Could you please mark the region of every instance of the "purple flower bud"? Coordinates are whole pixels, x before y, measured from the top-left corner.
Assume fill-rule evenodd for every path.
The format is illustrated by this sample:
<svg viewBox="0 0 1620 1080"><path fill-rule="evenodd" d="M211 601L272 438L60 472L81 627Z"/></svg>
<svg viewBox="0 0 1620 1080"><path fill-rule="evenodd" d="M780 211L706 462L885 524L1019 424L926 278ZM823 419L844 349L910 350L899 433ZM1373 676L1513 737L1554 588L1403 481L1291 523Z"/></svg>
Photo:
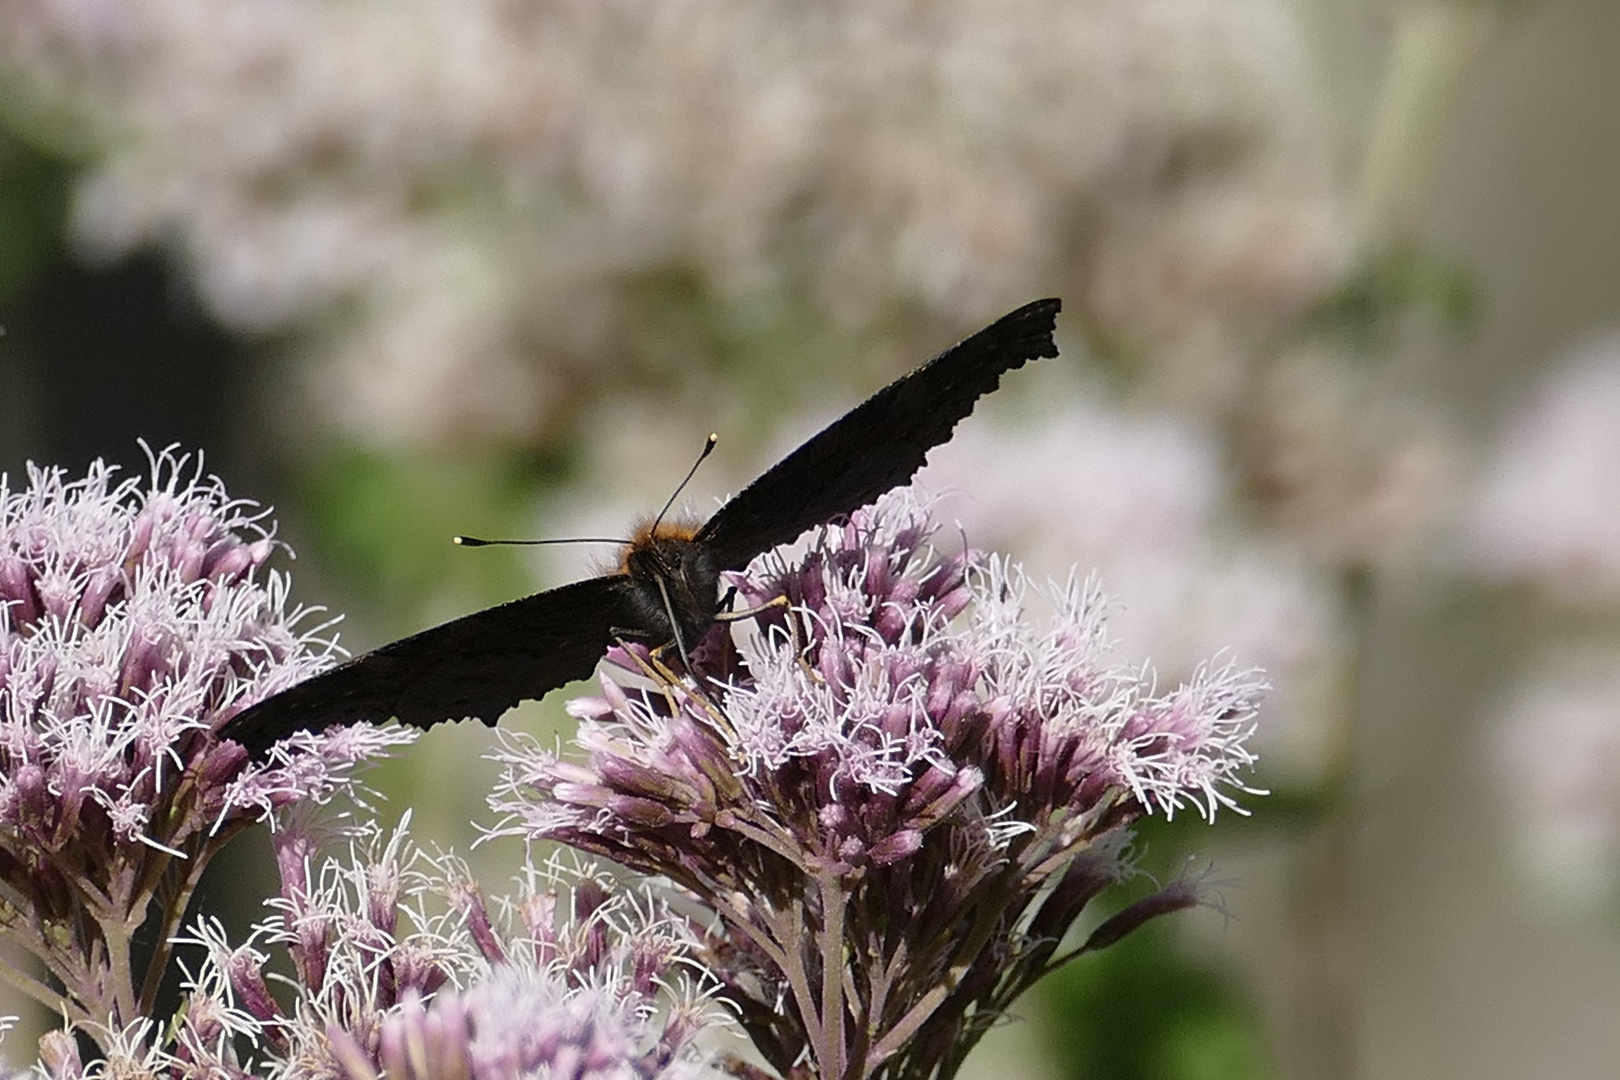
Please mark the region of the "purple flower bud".
<svg viewBox="0 0 1620 1080"><path fill-rule="evenodd" d="M239 580L245 573L256 565L253 548L239 543L218 543L205 560L205 576L216 584L228 584Z"/></svg>
<svg viewBox="0 0 1620 1080"><path fill-rule="evenodd" d="M557 956L557 935L554 925L556 915L557 897L552 891L528 896L520 906L520 915L527 933L534 943L534 959L536 967L543 969L549 966Z"/></svg>
<svg viewBox="0 0 1620 1080"><path fill-rule="evenodd" d="M21 831L37 839L49 837L54 831L56 807L48 787L45 770L37 764L26 764L17 769L12 778L14 825Z"/></svg>
<svg viewBox="0 0 1620 1080"><path fill-rule="evenodd" d="M605 784L625 794L645 797L650 800L688 804L695 801L695 793L689 786L679 783L673 775L661 772L621 757L603 755L596 764L598 773Z"/></svg>
<svg viewBox="0 0 1620 1080"><path fill-rule="evenodd" d="M85 1074L77 1045L71 1033L65 1030L52 1030L41 1037L39 1044L40 1060L52 1080L80 1080Z"/></svg>
<svg viewBox="0 0 1620 1080"><path fill-rule="evenodd" d="M552 796L559 802L585 807L608 807L614 799L619 798L611 788L601 784L584 784L565 782L558 782L551 789Z"/></svg>
<svg viewBox="0 0 1620 1080"><path fill-rule="evenodd" d="M104 566L91 572L80 600L80 619L85 627L94 627L100 623L108 598L123 585L123 574L121 568L116 566Z"/></svg>
<svg viewBox="0 0 1620 1080"><path fill-rule="evenodd" d="M266 1022L282 1019L283 1015L281 1008L270 993L263 977L262 961L248 949L239 949L232 953L227 961L225 971L237 999L248 1012L259 1021Z"/></svg>
<svg viewBox="0 0 1620 1080"><path fill-rule="evenodd" d="M474 940L485 959L492 963L499 963L506 959L505 951L496 937L481 893L471 881L461 881L453 888L451 899L456 909L461 911Z"/></svg>
<svg viewBox="0 0 1620 1080"><path fill-rule="evenodd" d="M398 866L390 860L385 859L374 864L368 869L367 880L368 916L373 927L388 937L392 937L396 929L400 891L400 871Z"/></svg>
<svg viewBox="0 0 1620 1080"><path fill-rule="evenodd" d="M1197 906L1200 901L1195 887L1185 882L1176 882L1162 890L1132 904L1100 924L1086 940L1082 951L1095 951L1113 944L1151 919L1169 913Z"/></svg>
<svg viewBox="0 0 1620 1080"><path fill-rule="evenodd" d="M442 987L449 979L449 973L443 963L442 950L415 938L410 938L393 946L388 954L387 965L391 970L396 994L415 993L426 999ZM379 989L379 999L384 996Z"/></svg>
<svg viewBox="0 0 1620 1080"><path fill-rule="evenodd" d="M871 860L880 865L888 865L915 854L923 845L923 832L918 829L912 828L902 830L890 835L872 846L869 853Z"/></svg>

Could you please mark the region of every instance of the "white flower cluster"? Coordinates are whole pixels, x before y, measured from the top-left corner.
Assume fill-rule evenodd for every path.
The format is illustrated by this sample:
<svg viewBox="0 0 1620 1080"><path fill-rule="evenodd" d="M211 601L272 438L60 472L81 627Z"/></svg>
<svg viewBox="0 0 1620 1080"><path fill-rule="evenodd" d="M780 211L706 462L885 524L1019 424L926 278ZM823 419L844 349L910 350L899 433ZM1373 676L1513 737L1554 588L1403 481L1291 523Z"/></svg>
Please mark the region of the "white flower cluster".
<svg viewBox="0 0 1620 1080"><path fill-rule="evenodd" d="M1336 279L1349 252L1344 201L1305 44L1285 0L956 0L920 6L898 0L810 6L783 1L642 4L579 0L152 1L136 5L19 0L0 6L0 64L44 123L74 106L88 119L99 162L79 188L74 225L86 249L115 254L155 240L179 247L217 314L240 328L324 325L317 403L335 424L374 442L534 436L569 390L639 359L632 324L641 288L672 272L730 304L782 290L813 298L820 322L856 328L918 308L940 321L1056 290L1071 298L1094 331L1172 368L1189 401L1230 392L1232 366Z"/></svg>

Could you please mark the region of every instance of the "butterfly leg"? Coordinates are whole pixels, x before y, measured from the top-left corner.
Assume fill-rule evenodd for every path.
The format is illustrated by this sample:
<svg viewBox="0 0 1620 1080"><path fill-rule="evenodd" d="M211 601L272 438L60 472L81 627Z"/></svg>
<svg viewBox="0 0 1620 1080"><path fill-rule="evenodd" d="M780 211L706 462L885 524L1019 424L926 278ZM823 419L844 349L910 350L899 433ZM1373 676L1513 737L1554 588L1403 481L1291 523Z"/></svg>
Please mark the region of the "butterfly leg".
<svg viewBox="0 0 1620 1080"><path fill-rule="evenodd" d="M690 678L684 680L658 658L658 650L649 650L644 656L641 651L625 649L626 653L634 659L642 674L658 686L673 716L680 710L680 704L675 695L675 687L680 686L689 694L700 702L712 728L734 747L737 741L736 730L720 705L700 682Z"/></svg>
<svg viewBox="0 0 1620 1080"><path fill-rule="evenodd" d="M808 636L802 626L800 613L795 609L787 595L781 595L759 605L740 611L721 611L716 614L716 622L734 622L753 617L777 608L785 609L785 622L792 641L796 657L808 677L814 682L821 683L825 680L808 662ZM729 590L723 604L728 603L735 593L735 588Z"/></svg>

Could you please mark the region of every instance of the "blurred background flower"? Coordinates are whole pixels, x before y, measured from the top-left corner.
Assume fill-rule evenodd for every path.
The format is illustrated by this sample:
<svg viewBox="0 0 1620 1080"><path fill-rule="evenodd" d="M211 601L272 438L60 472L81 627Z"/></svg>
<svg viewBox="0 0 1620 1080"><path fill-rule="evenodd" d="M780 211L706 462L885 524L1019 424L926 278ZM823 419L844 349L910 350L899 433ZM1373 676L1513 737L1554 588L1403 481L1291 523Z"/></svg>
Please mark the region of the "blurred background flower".
<svg viewBox="0 0 1620 1080"><path fill-rule="evenodd" d="M354 612L345 640L356 649L580 572L597 551L455 553L450 533L621 536L629 516L657 508L711 430L723 440L683 501L699 512L884 380L1021 301L1062 294L1065 360L1019 374L937 454L929 478L971 541L1055 573L1098 565L1128 647L1155 656L1171 680L1217 647L1267 668L1277 688L1258 735L1263 782L1283 795L1218 829L1235 912L1122 945L1093 983L1078 971L1021 1025L995 1031L982 1051L985 1071L1036 1076L1498 1076L1603 1073L1620 1055L1620 945L1594 905L1545 904L1554 862L1607 890L1616 856L1560 806L1602 807L1614 792L1592 751L1554 799L1562 756L1514 756L1607 744L1605 661L1586 659L1577 679L1557 657L1617 654L1607 389L1596 359L1551 382L1536 367L1616 323L1620 104L1611 92L1620 10L1602 0L1131 0L832 4L376 0L113 4L89 0L11 0L0 17L0 464L140 461L133 437L205 447L234 490L274 501L301 553L299 599ZM464 726L433 733L383 774L432 837L477 813L494 771L475 759L488 734ZM1579 694L1582 735L1511 719ZM1168 877L1186 850L1174 834L1148 838ZM513 724L556 721L552 702Z"/></svg>

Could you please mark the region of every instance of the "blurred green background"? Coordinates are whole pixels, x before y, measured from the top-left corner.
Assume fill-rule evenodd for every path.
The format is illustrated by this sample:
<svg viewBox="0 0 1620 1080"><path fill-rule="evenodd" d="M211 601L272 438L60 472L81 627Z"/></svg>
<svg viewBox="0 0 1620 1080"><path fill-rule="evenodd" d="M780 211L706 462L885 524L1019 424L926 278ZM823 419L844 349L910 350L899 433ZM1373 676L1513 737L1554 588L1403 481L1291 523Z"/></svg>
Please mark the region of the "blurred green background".
<svg viewBox="0 0 1620 1080"><path fill-rule="evenodd" d="M0 469L107 459L144 469L136 439L202 450L233 493L275 506L301 600L345 613L343 642L357 652L454 615L578 577L608 553L455 549L450 535L616 535L661 504L711 429L722 444L683 501L697 514L883 382L1023 301L1061 294L1063 359L1012 377L929 468L971 540L1055 573L1096 566L1119 603L1127 656L1154 658L1168 681L1224 646L1274 675L1252 816L1156 823L1141 835L1144 867L1162 877L1213 860L1226 908L1171 920L1061 974L988 1038L966 1074L1059 1078L1602 1077L1620 1063L1620 939L1620 422L1620 268L1620 98L1614 92L1620 9L1608 0L1038 0L855 5L257 0L121 5L11 0L0 14ZM436 729L376 779L425 840L468 847L492 771L481 726ZM248 850L204 900L243 911ZM506 722L533 730L567 727L556 695ZM476 864L498 886L513 850L489 844Z"/></svg>

